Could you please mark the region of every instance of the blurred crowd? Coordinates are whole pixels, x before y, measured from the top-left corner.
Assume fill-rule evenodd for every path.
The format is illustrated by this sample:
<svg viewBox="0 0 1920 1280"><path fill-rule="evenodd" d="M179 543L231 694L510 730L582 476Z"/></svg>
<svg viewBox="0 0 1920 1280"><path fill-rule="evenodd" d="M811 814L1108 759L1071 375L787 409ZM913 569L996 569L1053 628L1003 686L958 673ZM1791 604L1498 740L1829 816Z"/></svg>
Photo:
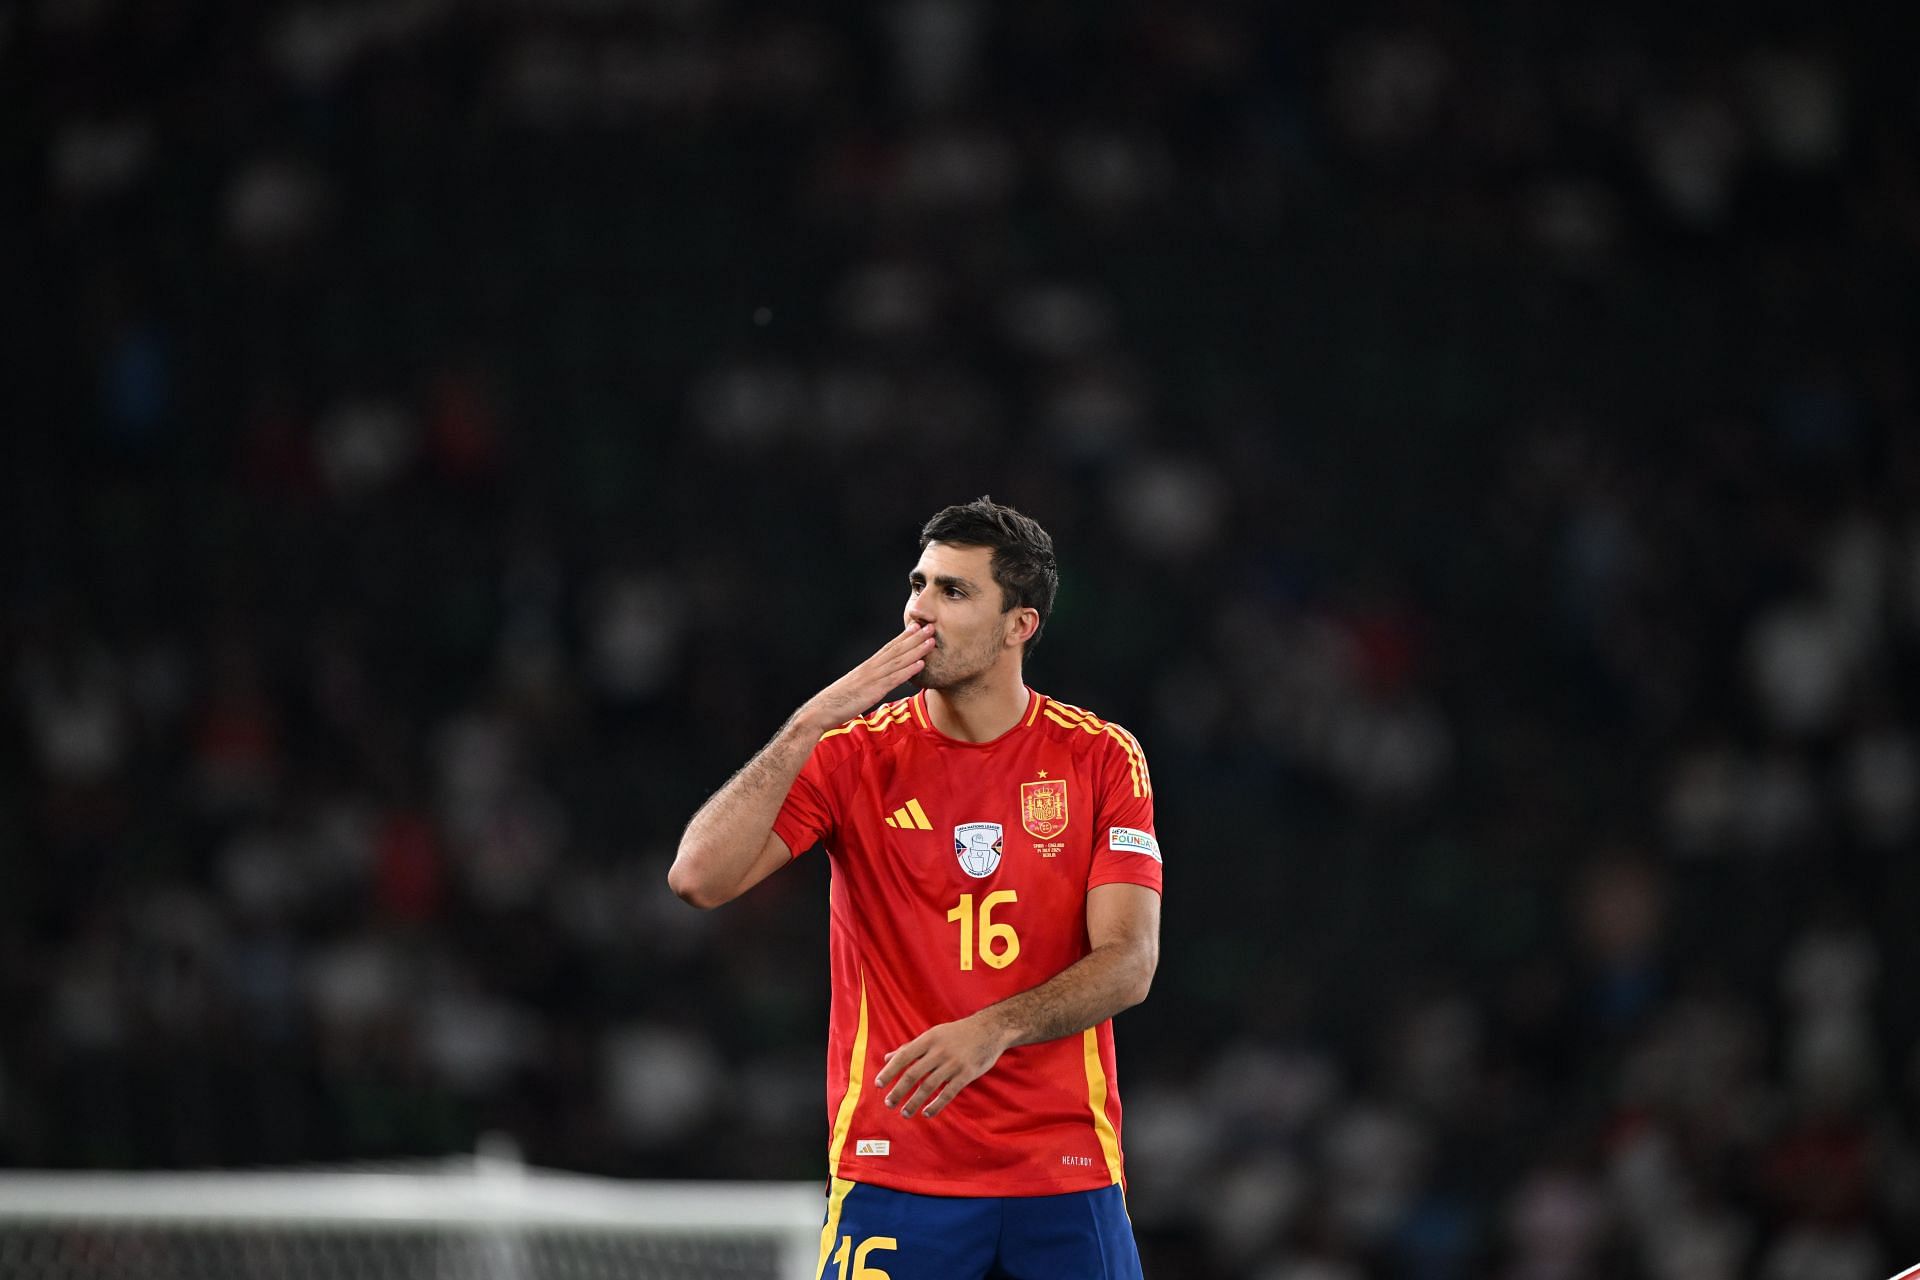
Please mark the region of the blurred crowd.
<svg viewBox="0 0 1920 1280"><path fill-rule="evenodd" d="M663 883L683 820L806 697L894 630L918 524L937 507L991 491L1054 531L1066 580L1030 682L1128 724L1147 747L1170 866L1163 961L1151 1000L1118 1020L1134 1221L1158 1279L1876 1280L1920 1257L1920 955L1920 387L1920 95L1912 17L1898 6L1588 7L913 0L791 8L743 0L25 1L0 7L0 303L7 537L0 630L0 1163L38 1168L289 1164L455 1152L498 1130L540 1164L638 1177L822 1177L826 860L810 856L723 912L693 913Z"/></svg>

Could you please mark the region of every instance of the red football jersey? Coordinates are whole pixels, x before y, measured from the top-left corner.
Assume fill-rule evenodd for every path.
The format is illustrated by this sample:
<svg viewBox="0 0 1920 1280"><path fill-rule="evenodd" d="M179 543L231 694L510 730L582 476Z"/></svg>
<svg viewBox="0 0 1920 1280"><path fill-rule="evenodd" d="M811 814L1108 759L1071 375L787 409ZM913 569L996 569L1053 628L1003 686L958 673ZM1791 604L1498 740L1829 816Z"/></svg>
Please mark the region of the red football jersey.
<svg viewBox="0 0 1920 1280"><path fill-rule="evenodd" d="M996 1196L1055 1194L1124 1183L1112 1021L1057 1040L1012 1048L935 1117L903 1117L872 1083L887 1053L926 1030L1043 983L1089 953L1085 897L1092 887L1121 881L1161 890L1162 874L1146 758L1123 728L1029 690L1029 706L1017 726L993 741L975 744L947 737L931 725L923 695L887 704L824 735L790 792L773 829L795 855L823 841L831 860L831 1021L828 1071L831 1176L922 1194Z"/></svg>

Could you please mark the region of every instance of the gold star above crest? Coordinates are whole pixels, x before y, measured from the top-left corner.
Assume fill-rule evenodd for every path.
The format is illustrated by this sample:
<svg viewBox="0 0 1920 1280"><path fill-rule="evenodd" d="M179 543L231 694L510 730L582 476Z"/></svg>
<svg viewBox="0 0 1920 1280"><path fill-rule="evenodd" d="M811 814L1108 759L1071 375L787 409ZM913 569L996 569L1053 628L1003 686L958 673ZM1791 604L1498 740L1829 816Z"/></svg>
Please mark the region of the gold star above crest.
<svg viewBox="0 0 1920 1280"><path fill-rule="evenodd" d="M1037 776L1041 779L1047 778L1048 774L1046 770L1038 770Z"/></svg>

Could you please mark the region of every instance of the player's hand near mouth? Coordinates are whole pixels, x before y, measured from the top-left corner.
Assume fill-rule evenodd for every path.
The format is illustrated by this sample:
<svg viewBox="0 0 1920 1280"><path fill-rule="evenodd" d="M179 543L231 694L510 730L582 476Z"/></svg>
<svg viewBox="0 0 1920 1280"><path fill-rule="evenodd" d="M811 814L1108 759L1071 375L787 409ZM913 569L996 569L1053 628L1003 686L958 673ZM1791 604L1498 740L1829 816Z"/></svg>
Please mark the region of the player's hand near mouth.
<svg viewBox="0 0 1920 1280"><path fill-rule="evenodd" d="M748 890L790 859L792 853L771 829L786 796L823 733L872 707L887 693L921 671L936 642L933 626L910 623L868 658L812 697L784 724L771 741L702 805L689 822L668 879L671 889L683 899L704 909L719 906Z"/></svg>

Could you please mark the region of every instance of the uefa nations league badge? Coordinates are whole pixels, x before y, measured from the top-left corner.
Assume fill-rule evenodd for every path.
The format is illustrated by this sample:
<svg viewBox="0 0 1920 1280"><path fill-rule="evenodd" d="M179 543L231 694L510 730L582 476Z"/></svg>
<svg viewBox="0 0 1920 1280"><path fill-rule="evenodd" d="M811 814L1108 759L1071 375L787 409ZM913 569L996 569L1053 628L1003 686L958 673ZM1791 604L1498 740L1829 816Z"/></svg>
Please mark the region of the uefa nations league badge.
<svg viewBox="0 0 1920 1280"><path fill-rule="evenodd" d="M962 869L972 878L984 878L992 874L1000 864L1003 848L1002 824L997 823L978 822L957 825L954 829L954 842L956 855Z"/></svg>

